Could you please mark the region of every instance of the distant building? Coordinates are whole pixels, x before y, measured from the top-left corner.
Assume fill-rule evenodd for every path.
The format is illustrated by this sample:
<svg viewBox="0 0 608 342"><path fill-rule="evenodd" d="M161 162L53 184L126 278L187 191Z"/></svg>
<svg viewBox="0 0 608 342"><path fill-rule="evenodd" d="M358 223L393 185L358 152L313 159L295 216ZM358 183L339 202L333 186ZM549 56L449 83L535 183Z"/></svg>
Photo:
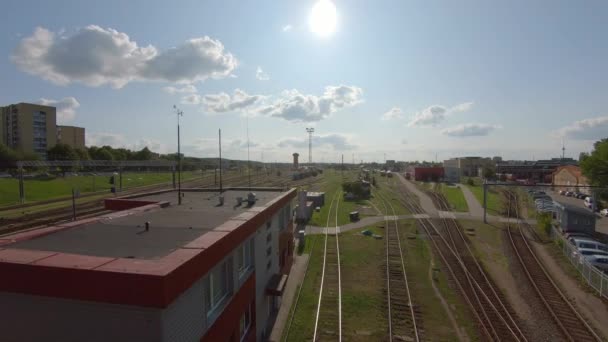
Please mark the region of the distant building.
<svg viewBox="0 0 608 342"><path fill-rule="evenodd" d="M176 191L151 194L133 199L107 199L105 205L107 210L122 210L117 212L37 230L5 236L0 249L0 316L2 320L2 341L267 341L276 316L292 261L294 246L294 236L291 207L297 190L281 191L258 190L255 197L250 197L248 191L226 190L221 195L225 203L221 205L220 195L207 192L184 192L182 205L176 205ZM35 329L28 327L29 322L36 322Z"/></svg>
<svg viewBox="0 0 608 342"><path fill-rule="evenodd" d="M455 167L448 166L444 166L444 180L451 183L459 183L460 181L460 169Z"/></svg>
<svg viewBox="0 0 608 342"><path fill-rule="evenodd" d="M589 186L588 180L582 173L580 167L573 165L566 165L564 166L560 166L553 172L552 177L552 184L559 186L567 186L565 187L560 187L559 190L574 191L579 191L583 193L590 194L589 188L578 188L584 186Z"/></svg>
<svg viewBox="0 0 608 342"><path fill-rule="evenodd" d="M19 103L0 108L1 117L0 140L2 143L15 150L23 152L33 152L39 155L42 159L46 159L47 150L56 144L56 107L25 103Z"/></svg>
<svg viewBox="0 0 608 342"><path fill-rule="evenodd" d="M35 153L39 155L41 159L46 159L47 155L47 150L55 146L57 142L64 143L76 148L85 148L85 129L80 127L68 126L57 126L56 121L56 107L35 104L23 103L9 105L4 107L0 107L0 143L4 144L12 149L22 152Z"/></svg>
<svg viewBox="0 0 608 342"><path fill-rule="evenodd" d="M417 181L433 181L435 182L444 179L444 167L415 167L414 170L414 179Z"/></svg>
<svg viewBox="0 0 608 342"><path fill-rule="evenodd" d="M477 157L473 156L463 157L455 158L444 160L443 165L447 168L458 169L459 173L459 178L460 176L469 177L478 177L482 174L478 171L486 167L491 167L495 165L494 161L490 158Z"/></svg>
<svg viewBox="0 0 608 342"><path fill-rule="evenodd" d="M85 128L81 127L69 126L57 126L57 143L67 144L73 148L85 149Z"/></svg>
<svg viewBox="0 0 608 342"><path fill-rule="evenodd" d="M571 158L554 158L549 160L527 161L504 161L496 165L496 171L497 175L504 175L507 179L514 180L523 180L540 183L552 183L553 174L557 169L558 167L568 165L578 165L577 161Z"/></svg>

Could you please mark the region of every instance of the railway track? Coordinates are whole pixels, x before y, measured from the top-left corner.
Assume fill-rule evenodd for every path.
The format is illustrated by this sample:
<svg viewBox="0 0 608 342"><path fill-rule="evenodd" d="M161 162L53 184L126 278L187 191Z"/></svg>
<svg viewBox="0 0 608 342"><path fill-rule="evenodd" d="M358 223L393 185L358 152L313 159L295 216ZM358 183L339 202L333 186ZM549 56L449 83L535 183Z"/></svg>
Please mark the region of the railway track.
<svg viewBox="0 0 608 342"><path fill-rule="evenodd" d="M337 191L330 205L325 234L323 262L320 289L314 327L313 341L342 341L341 279L340 268L340 259L338 229L338 211L341 191ZM329 232L332 215L332 208L335 202L335 234L332 236Z"/></svg>
<svg viewBox="0 0 608 342"><path fill-rule="evenodd" d="M438 228L430 219L420 217L418 221L429 237L434 249L439 256L463 298L470 308L479 329L482 334L482 339L492 341L528 341L519 327L518 321L511 314L502 297L498 295L493 285L487 284L489 280L479 265L475 265L475 260L462 235L459 228L444 223L443 229ZM417 202L409 193L399 186L398 193L402 202L413 214L426 214ZM457 229L460 233L451 231Z"/></svg>
<svg viewBox="0 0 608 342"><path fill-rule="evenodd" d="M416 306L414 305L409 286L399 232L399 225L393 205L381 195L379 195L387 216L385 216L385 223L386 267L386 286L388 321L388 331L389 341L399 340L400 341L418 341L422 340L422 331L420 323L421 314ZM390 214L392 214L392 218L388 218Z"/></svg>
<svg viewBox="0 0 608 342"><path fill-rule="evenodd" d="M488 325L490 331L497 339L502 340L503 336L511 336L516 338L521 341L525 341L526 337L519 327L520 323L516 321L517 317L515 313L504 296L494 283L490 280L472 252L459 224L455 219L447 218L442 218L443 233L447 238L453 249L456 251L461 262L466 268L466 275L471 278L468 281L477 283L472 287L479 289L475 296L476 300L483 310L488 320L496 323ZM434 200L439 205L439 210L450 211L450 205L443 195L437 193L433 193ZM492 306L492 310L486 310L484 309Z"/></svg>
<svg viewBox="0 0 608 342"><path fill-rule="evenodd" d="M569 341L603 341L569 301L553 280L534 252L522 230L522 226L518 223L516 227L511 223L507 223L507 230L511 245L516 254L520 264L532 286L548 312L560 329L565 339ZM517 196L511 192L509 197L509 201L517 201ZM517 208L517 205L513 206L509 205L510 208Z"/></svg>

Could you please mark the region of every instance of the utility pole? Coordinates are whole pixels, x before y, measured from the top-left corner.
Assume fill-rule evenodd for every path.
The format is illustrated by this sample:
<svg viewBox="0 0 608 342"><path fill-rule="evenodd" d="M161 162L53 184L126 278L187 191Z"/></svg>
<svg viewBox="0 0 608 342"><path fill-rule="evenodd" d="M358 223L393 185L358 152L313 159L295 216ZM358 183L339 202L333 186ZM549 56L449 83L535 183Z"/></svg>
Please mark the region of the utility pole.
<svg viewBox="0 0 608 342"><path fill-rule="evenodd" d="M219 129L218 131L218 135L219 155L219 179L220 191L220 195L223 191L222 185L223 187L222 178L222 164L221 145L221 129Z"/></svg>
<svg viewBox="0 0 608 342"><path fill-rule="evenodd" d="M312 135L314 132L314 128L310 127L312 128L306 128L307 133L308 131L309 137L309 161L308 159L309 167L313 166L312 165Z"/></svg>
<svg viewBox="0 0 608 342"><path fill-rule="evenodd" d="M178 205L182 204L181 182L181 158L180 137L180 116L183 116L183 112L174 105L173 107L177 117L177 132L178 162Z"/></svg>

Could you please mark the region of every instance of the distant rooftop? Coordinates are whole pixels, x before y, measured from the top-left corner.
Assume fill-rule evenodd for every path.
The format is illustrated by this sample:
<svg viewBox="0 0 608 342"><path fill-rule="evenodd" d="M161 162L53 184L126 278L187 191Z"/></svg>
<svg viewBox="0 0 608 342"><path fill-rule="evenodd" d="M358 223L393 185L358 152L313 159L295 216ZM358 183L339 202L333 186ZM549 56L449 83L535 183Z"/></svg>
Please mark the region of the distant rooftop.
<svg viewBox="0 0 608 342"><path fill-rule="evenodd" d="M167 201L171 203L170 207L143 212L121 217L99 221L12 244L4 247L9 248L50 251L94 256L145 259L154 259L161 258L218 226L233 217L241 214L249 209L246 201L237 207L237 197L247 198L248 191L239 191L231 190L223 193L224 205L218 207L218 192L185 192L181 206L176 205L178 193L170 192L137 198L137 200L158 202ZM263 206L283 193L278 191L255 191L257 200L254 206ZM145 222L150 222L150 230L145 232Z"/></svg>

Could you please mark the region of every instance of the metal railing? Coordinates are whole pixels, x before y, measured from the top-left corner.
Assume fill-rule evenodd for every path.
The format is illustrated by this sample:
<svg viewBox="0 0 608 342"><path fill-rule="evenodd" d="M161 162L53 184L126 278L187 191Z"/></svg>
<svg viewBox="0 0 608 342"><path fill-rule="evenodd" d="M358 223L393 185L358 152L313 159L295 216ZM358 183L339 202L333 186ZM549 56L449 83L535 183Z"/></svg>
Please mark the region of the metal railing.
<svg viewBox="0 0 608 342"><path fill-rule="evenodd" d="M608 299L608 274L605 273L591 265L586 259L579 254L575 246L568 242L558 230L554 227L551 228L551 238L558 243L564 255L578 271L588 284L597 291L600 296Z"/></svg>

